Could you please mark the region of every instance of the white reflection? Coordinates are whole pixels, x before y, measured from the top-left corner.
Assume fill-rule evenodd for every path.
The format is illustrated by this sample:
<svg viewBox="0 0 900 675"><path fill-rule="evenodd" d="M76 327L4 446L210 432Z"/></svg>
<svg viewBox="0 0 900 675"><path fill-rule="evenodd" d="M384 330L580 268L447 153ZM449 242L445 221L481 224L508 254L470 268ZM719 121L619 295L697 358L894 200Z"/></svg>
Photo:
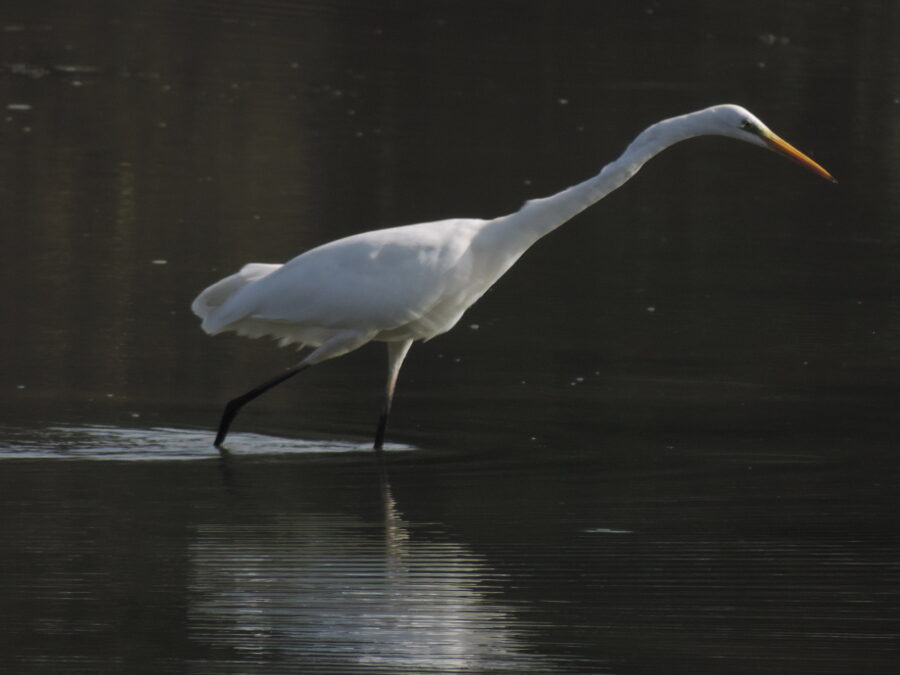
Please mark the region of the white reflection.
<svg viewBox="0 0 900 675"><path fill-rule="evenodd" d="M292 665L373 668L383 672L540 671L537 658L525 653L512 627L514 620L509 610L487 597L497 587L498 575L466 547L438 535L422 536L423 529L403 521L386 480L383 484L384 523L367 523L347 515L307 513L281 517L269 523L224 523L199 526L192 547L191 607L188 614L191 640L240 653L244 659L270 663L289 661Z"/></svg>

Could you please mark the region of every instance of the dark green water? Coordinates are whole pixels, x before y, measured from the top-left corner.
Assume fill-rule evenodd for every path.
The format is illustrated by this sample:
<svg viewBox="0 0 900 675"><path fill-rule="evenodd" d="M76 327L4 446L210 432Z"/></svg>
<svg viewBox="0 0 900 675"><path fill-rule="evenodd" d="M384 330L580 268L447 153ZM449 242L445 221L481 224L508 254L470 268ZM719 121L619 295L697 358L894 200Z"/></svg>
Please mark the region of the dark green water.
<svg viewBox="0 0 900 675"><path fill-rule="evenodd" d="M14 673L891 673L900 659L900 499L897 488L900 375L900 171L898 9L893 3L783 2L248 2L6 3L0 12L0 245L3 251L0 391L0 671ZM837 176L834 186L773 155L719 138L682 143L655 159L628 185L536 245L448 334L414 347L401 375L383 471L368 449L380 402L385 357L379 344L313 369L248 406L235 424L230 461L221 461L210 444L223 402L296 362L269 342L203 335L188 306L198 291L248 261L281 262L314 245L365 229L449 217L498 215L591 176L651 122L719 102L740 102Z"/></svg>

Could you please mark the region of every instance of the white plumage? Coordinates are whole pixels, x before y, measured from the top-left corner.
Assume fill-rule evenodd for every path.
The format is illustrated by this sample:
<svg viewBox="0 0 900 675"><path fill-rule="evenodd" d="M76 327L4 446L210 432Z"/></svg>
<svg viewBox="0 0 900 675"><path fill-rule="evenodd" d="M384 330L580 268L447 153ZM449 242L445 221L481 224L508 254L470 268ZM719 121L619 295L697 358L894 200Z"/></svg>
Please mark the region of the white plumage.
<svg viewBox="0 0 900 675"><path fill-rule="evenodd" d="M252 263L207 288L193 302L192 309L202 320L202 327L209 335L229 331L250 337L272 336L282 345L295 344L314 348L298 366L229 402L222 419L215 444L220 448L232 419L243 405L304 368L346 353L374 340L388 343L389 367L385 404L376 434L375 447L380 449L399 368L413 340L426 340L451 329L466 311L534 242L626 182L651 157L676 142L702 134L726 135L780 152L832 181L829 172L776 136L752 114L739 106L722 105L660 122L643 131L617 160L609 164L596 176L548 198L529 201L517 212L495 219L451 219L366 232L339 239L310 250L281 265Z"/></svg>
<svg viewBox="0 0 900 675"><path fill-rule="evenodd" d="M333 342L358 346L372 340L389 341L426 339L451 329L465 310L496 280L482 264L479 271L473 242L485 220L455 219L386 229L353 235L310 250L282 265L250 264L205 290L194 302L191 309L203 319L202 328L211 335L230 330L249 337L271 336L280 340L280 344L319 347ZM331 347L309 355L312 364L350 350L335 352Z"/></svg>

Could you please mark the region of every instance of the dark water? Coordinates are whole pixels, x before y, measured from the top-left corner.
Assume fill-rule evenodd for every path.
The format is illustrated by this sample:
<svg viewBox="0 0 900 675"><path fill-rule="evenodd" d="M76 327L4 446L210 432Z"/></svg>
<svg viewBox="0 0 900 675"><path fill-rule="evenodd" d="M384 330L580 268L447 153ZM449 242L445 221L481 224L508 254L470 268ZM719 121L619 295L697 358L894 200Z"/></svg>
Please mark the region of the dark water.
<svg viewBox="0 0 900 675"><path fill-rule="evenodd" d="M0 350L0 671L14 673L894 673L900 660L900 561L897 435L900 386L900 53L896 2L280 2L234 2L6 3L0 11L0 242L3 251ZM402 373L383 469L368 448L379 404L385 354L378 344L314 369L248 407L236 423L231 460L220 460L210 442L223 402L295 361L269 342L203 335L187 306L200 289L248 261L279 262L324 241L365 229L452 216L494 216L593 175L643 127L661 118L727 100L743 104L838 177L835 187L768 153L721 139L691 140L654 159L632 182L537 245L450 333L413 349Z"/></svg>

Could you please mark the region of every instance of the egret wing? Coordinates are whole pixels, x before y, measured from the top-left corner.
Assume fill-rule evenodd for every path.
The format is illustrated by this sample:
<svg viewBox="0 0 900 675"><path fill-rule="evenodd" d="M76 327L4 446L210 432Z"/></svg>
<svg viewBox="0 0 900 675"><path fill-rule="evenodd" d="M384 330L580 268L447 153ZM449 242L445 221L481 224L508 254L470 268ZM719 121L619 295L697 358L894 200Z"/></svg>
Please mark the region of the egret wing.
<svg viewBox="0 0 900 675"><path fill-rule="evenodd" d="M275 271L244 287L222 307L221 318L227 324L252 320L331 330L363 330L376 333L393 330L421 319L448 297L462 292L471 274L471 261L468 255L470 240L483 220L455 219L368 232L338 240L303 253Z"/></svg>

